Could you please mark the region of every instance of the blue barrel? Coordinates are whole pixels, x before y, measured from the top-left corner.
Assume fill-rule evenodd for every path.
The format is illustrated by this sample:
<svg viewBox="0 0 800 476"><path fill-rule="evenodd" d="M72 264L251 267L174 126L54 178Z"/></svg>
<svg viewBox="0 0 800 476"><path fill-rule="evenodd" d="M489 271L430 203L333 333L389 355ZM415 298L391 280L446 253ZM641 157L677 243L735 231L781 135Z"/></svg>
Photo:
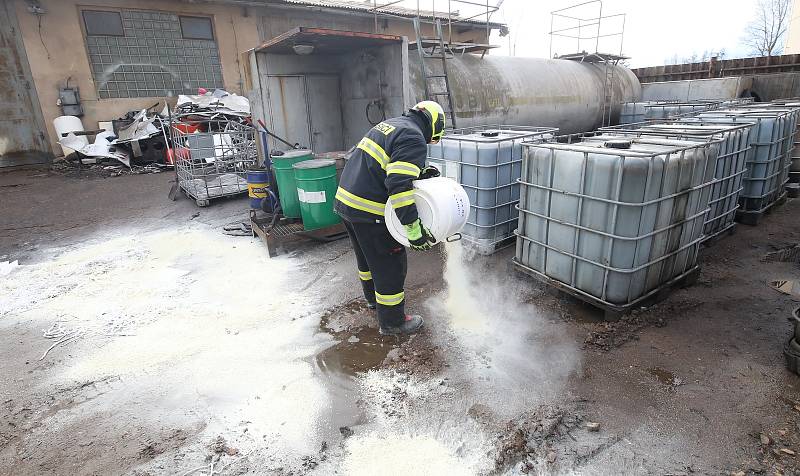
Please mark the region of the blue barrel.
<svg viewBox="0 0 800 476"><path fill-rule="evenodd" d="M267 197L267 193L269 186L269 174L267 169L258 167L248 169L247 174L248 193L250 200L250 209L261 210L262 201Z"/></svg>

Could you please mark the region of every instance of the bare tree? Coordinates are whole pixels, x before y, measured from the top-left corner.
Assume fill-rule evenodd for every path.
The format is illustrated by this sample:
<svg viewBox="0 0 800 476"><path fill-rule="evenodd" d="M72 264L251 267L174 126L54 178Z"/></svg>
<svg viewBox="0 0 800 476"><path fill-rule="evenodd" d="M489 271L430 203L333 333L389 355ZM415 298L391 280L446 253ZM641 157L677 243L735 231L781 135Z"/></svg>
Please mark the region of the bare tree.
<svg viewBox="0 0 800 476"><path fill-rule="evenodd" d="M743 43L752 49L752 53L761 56L771 56L780 54L783 48L783 41L789 25L791 9L791 0L758 0L754 19L746 27Z"/></svg>

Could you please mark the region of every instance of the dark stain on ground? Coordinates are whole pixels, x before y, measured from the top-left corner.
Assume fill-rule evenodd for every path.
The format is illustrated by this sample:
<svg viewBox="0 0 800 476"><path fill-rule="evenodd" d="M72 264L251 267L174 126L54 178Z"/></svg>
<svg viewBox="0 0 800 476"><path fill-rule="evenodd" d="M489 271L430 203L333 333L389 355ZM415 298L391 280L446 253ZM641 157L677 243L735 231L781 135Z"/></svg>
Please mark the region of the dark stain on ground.
<svg viewBox="0 0 800 476"><path fill-rule="evenodd" d="M669 371L657 367L647 368L648 373L656 377L659 382L663 384L672 386L675 382L675 378L673 373Z"/></svg>

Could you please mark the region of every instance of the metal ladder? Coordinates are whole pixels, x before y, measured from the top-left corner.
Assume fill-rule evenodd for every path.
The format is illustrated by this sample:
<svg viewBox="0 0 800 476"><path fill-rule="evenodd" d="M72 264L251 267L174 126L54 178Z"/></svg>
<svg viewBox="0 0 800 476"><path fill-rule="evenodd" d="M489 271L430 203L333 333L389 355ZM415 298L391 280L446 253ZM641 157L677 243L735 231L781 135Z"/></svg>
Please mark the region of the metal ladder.
<svg viewBox="0 0 800 476"><path fill-rule="evenodd" d="M439 19L435 19L435 37L426 38L421 35L420 17L415 17L413 22L417 43L417 48L421 70L423 75L426 99L438 102L442 107L447 118L446 128L456 128L456 122L452 97L447 70L447 63L448 55L453 56L444 41L442 26ZM434 74L426 65L425 58L441 60L442 74ZM430 52L425 51L424 45L425 41L434 42Z"/></svg>
<svg viewBox="0 0 800 476"><path fill-rule="evenodd" d="M609 60L604 61L605 72L604 95L602 118L602 126L610 126L613 112L613 98L614 76L614 72L615 68L611 65Z"/></svg>

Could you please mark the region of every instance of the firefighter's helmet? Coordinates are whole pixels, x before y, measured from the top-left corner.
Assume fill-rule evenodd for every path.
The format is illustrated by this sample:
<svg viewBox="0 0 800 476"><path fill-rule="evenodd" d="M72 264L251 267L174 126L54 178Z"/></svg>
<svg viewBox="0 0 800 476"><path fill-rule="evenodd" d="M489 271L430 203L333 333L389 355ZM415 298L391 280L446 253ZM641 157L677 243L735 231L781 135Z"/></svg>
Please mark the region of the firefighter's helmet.
<svg viewBox="0 0 800 476"><path fill-rule="evenodd" d="M445 126L445 114L441 105L434 101L427 100L418 103L411 109L422 112L430 121L432 128L431 143L437 143L441 138L444 132Z"/></svg>

